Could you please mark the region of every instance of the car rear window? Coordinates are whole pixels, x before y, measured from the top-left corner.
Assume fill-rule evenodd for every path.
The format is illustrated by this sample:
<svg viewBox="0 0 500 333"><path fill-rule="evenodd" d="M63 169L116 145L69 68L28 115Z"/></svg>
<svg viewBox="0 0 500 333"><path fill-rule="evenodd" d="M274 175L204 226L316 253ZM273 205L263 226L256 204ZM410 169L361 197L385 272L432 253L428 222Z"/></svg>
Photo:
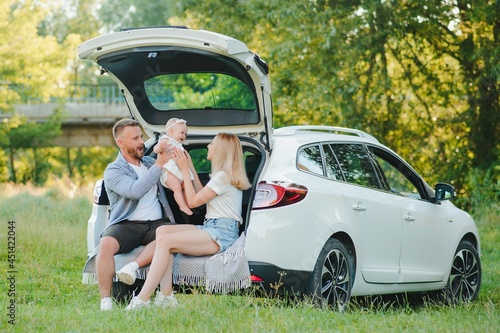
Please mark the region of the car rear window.
<svg viewBox="0 0 500 333"><path fill-rule="evenodd" d="M253 94L247 85L238 79L232 76L219 73L183 73L181 74L169 74L152 77L144 82L144 86L147 97L154 108L160 111L183 110L204 109L202 110L213 109L255 110L256 106Z"/></svg>
<svg viewBox="0 0 500 333"><path fill-rule="evenodd" d="M315 145L316 146L311 146L303 148L299 150L297 162L297 166L300 170L322 175L324 174L323 170L323 166L321 154L319 146Z"/></svg>

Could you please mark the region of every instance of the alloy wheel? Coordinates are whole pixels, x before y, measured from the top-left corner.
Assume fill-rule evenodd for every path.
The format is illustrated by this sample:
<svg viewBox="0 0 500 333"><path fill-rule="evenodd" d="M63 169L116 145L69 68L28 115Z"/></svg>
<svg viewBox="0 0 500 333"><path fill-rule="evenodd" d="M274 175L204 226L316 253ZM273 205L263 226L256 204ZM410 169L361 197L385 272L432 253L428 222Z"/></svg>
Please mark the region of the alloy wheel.
<svg viewBox="0 0 500 333"><path fill-rule="evenodd" d="M342 310L348 302L350 291L350 277L348 263L346 258L341 251L336 249L331 251L326 258L323 266L321 278L321 293L323 297L329 304L333 305Z"/></svg>
<svg viewBox="0 0 500 333"><path fill-rule="evenodd" d="M458 304L474 300L478 293L480 274L480 265L475 254L467 248L464 248L457 252L454 259L449 279L449 287L450 295L453 303Z"/></svg>

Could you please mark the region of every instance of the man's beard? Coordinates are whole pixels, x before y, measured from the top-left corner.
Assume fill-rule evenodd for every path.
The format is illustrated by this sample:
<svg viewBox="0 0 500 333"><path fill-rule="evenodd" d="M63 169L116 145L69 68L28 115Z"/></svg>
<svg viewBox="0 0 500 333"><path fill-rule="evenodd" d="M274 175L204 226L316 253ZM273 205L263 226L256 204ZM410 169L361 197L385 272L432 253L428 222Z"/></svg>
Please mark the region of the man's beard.
<svg viewBox="0 0 500 333"><path fill-rule="evenodd" d="M127 151L128 155L139 160L144 156L144 146L143 146L139 148L130 148L132 147L127 148Z"/></svg>

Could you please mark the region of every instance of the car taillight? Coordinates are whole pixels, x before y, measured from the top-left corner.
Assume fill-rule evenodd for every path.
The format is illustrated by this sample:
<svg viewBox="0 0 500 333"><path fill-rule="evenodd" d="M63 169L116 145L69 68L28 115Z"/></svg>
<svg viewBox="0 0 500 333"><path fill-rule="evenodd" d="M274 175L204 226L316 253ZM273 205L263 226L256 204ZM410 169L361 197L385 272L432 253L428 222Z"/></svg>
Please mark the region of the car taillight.
<svg viewBox="0 0 500 333"><path fill-rule="evenodd" d="M285 206L299 202L304 199L308 191L306 187L297 184L284 182L268 182L264 181L258 184L253 203L253 209L259 209Z"/></svg>
<svg viewBox="0 0 500 333"><path fill-rule="evenodd" d="M260 283L264 282L264 280L258 276L252 274L250 277L251 277L251 282L256 283Z"/></svg>

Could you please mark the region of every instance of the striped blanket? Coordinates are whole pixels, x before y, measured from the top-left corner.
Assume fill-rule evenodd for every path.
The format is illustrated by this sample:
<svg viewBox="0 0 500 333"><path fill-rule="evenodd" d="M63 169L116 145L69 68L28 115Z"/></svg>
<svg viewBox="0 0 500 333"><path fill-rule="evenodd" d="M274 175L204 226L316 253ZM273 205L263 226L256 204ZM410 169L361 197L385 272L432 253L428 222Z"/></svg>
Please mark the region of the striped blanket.
<svg viewBox="0 0 500 333"><path fill-rule="evenodd" d="M174 255L173 278L173 282L178 285L199 286L204 286L208 291L216 293L225 293L249 287L251 284L249 267L244 248L245 240L244 232L230 247L223 252L214 255L197 257L181 254ZM96 267L95 261L98 251L97 247L89 256L83 270L82 283L87 284L93 284L97 283ZM115 255L115 271L120 270L123 266L132 261L141 253L145 247L141 246L128 253ZM149 266L140 269L137 276L138 279L146 279ZM115 275L115 281L118 281Z"/></svg>

